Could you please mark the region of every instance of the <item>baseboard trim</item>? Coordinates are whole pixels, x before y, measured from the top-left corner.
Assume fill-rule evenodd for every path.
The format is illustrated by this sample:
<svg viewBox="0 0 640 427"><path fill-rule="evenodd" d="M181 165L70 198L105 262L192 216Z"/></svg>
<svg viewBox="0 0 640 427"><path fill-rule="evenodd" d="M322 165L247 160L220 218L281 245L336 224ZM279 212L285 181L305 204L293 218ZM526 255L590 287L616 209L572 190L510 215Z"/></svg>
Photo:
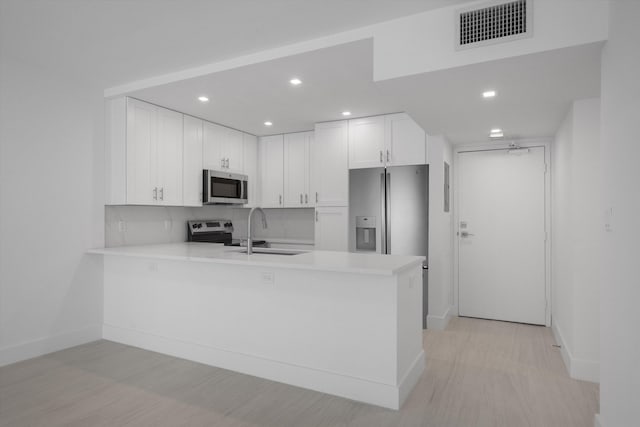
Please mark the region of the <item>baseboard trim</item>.
<svg viewBox="0 0 640 427"><path fill-rule="evenodd" d="M98 324L94 324L82 329L62 333L15 345L5 347L0 349L0 366L4 366L65 349L90 342L98 340L102 338L102 326Z"/></svg>
<svg viewBox="0 0 640 427"><path fill-rule="evenodd" d="M451 317L451 307L448 307L444 314L440 316L430 315L427 316L427 328L437 330L444 330L448 324Z"/></svg>
<svg viewBox="0 0 640 427"><path fill-rule="evenodd" d="M552 327L552 331L557 344L561 346L561 355L570 377L575 379L598 383L599 383L599 373L600 367L598 361L577 358L573 356L571 350L567 345L560 328L556 322L553 322Z"/></svg>
<svg viewBox="0 0 640 427"><path fill-rule="evenodd" d="M600 414L596 414L594 418L594 427L604 427L603 423L602 422L602 418L601 420Z"/></svg>
<svg viewBox="0 0 640 427"><path fill-rule="evenodd" d="M424 369L424 351L420 353L402 380L398 385L386 384L296 365L281 362L256 356L212 347L105 324L103 328L103 338L112 341L217 367L330 394L391 409L398 410L420 377Z"/></svg>

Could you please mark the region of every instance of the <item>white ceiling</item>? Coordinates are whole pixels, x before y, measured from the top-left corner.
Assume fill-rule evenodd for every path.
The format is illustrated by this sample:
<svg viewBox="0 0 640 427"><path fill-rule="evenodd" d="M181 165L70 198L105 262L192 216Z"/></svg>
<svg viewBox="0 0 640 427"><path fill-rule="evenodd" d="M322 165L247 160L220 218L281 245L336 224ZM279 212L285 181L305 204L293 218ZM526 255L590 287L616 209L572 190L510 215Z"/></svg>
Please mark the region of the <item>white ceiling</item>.
<svg viewBox="0 0 640 427"><path fill-rule="evenodd" d="M486 142L491 128L502 128L507 139L547 137L555 135L573 100L600 96L600 68L602 43L581 46L510 58L381 82L377 84L379 90L400 105L431 134L444 134L455 144ZM487 100L482 97L482 92L488 89L494 89L498 92L495 98Z"/></svg>
<svg viewBox="0 0 640 427"><path fill-rule="evenodd" d="M507 139L546 137L554 135L573 100L600 96L600 43L505 59L374 83L372 79L372 40L364 40L225 71L142 90L129 94L138 98L258 135L292 132L312 129L315 122L343 119L340 111L349 110L356 117L406 111L431 134L444 134L455 144L486 142L491 128L502 128ZM495 89L499 96L490 100L483 99L481 93L487 89ZM303 80L303 85L292 87L288 81L295 76ZM210 102L202 105L196 98L202 94L208 95ZM272 121L274 125L268 128L263 125L264 120Z"/></svg>
<svg viewBox="0 0 640 427"><path fill-rule="evenodd" d="M208 0L138 0L124 1L102 0L1 0L0 5L0 52L50 70L100 85L105 88L145 78L336 33L468 0Z"/></svg>
<svg viewBox="0 0 640 427"><path fill-rule="evenodd" d="M381 94L373 81L372 72L372 40L365 40L247 66L133 92L128 95L258 135L292 132L313 129L315 122L343 119L341 111L350 110L355 117L382 114L401 110L400 102L389 100ZM298 86L292 86L288 81L295 76L304 82ZM197 100L198 95L207 95L211 100L204 104ZM274 125L266 128L263 123L268 120Z"/></svg>

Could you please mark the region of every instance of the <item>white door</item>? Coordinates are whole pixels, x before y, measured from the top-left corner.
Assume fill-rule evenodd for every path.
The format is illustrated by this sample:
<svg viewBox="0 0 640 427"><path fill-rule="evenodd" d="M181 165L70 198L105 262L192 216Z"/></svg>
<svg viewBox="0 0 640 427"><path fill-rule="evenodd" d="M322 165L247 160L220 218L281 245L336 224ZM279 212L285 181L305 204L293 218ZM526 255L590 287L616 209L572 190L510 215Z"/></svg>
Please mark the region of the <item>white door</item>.
<svg viewBox="0 0 640 427"><path fill-rule="evenodd" d="M497 150L460 153L458 158L459 178L459 315L464 316L543 325L546 319L545 249L545 162L544 147L536 147L525 150Z"/></svg>
<svg viewBox="0 0 640 427"><path fill-rule="evenodd" d="M349 169L368 168L384 166L385 160L385 116L376 116L350 120L348 125L349 129L348 143L349 147Z"/></svg>
<svg viewBox="0 0 640 427"><path fill-rule="evenodd" d="M415 165L426 164L426 133L407 113L399 113L385 116L386 123L385 130L385 158L388 166Z"/></svg>
<svg viewBox="0 0 640 427"><path fill-rule="evenodd" d="M158 108L158 137L157 142L158 146L157 150L158 156L158 180L159 194L158 196L160 204L176 206L183 206L183 114L170 110L162 108Z"/></svg>
<svg viewBox="0 0 640 427"><path fill-rule="evenodd" d="M234 173L243 173L244 169L244 152L243 133L236 130L227 128L225 138L223 142L223 156L225 164L225 169Z"/></svg>
<svg viewBox="0 0 640 427"><path fill-rule="evenodd" d="M244 160L243 164L244 168L244 172L248 177L248 202L244 207L251 207L259 205L258 190L259 186L258 171L258 144L256 136L244 133L243 136L244 154L243 152Z"/></svg>
<svg viewBox="0 0 640 427"><path fill-rule="evenodd" d="M227 129L222 126L208 122L204 122L203 160L203 169L220 170L225 170L225 163L223 157L223 146Z"/></svg>
<svg viewBox="0 0 640 427"><path fill-rule="evenodd" d="M127 178L126 183L127 204L151 205L158 203L157 166L157 123L158 117L157 113L158 107L128 97L127 102L127 119L126 158Z"/></svg>
<svg viewBox="0 0 640 427"><path fill-rule="evenodd" d="M348 162L348 126L347 121L316 123L313 146L312 172L312 187L314 191L316 206L348 206L349 199L348 192L349 181Z"/></svg>
<svg viewBox="0 0 640 427"><path fill-rule="evenodd" d="M260 183L261 203L262 207L274 208L283 207L283 178L284 174L283 157L283 135L274 135L260 138L259 143L260 177Z"/></svg>
<svg viewBox="0 0 640 427"><path fill-rule="evenodd" d="M316 207L315 218L315 250L340 251L348 251L348 207Z"/></svg>
<svg viewBox="0 0 640 427"><path fill-rule="evenodd" d="M284 134L284 207L305 207L305 195L308 190L308 173L309 143L308 132Z"/></svg>
<svg viewBox="0 0 640 427"><path fill-rule="evenodd" d="M183 200L184 206L202 206L203 166L202 160L203 144L203 121L193 117L184 115L184 131L183 142L184 146L183 155L184 160L183 163L184 168L183 173Z"/></svg>

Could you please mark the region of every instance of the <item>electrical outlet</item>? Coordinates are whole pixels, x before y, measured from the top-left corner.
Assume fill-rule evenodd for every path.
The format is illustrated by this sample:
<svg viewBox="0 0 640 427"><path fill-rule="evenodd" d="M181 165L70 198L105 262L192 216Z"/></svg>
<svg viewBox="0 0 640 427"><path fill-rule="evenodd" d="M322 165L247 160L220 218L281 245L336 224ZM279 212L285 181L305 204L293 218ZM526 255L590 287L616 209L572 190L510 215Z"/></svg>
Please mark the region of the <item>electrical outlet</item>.
<svg viewBox="0 0 640 427"><path fill-rule="evenodd" d="M275 274L271 272L263 272L262 275L262 282L268 284L273 284L275 281Z"/></svg>

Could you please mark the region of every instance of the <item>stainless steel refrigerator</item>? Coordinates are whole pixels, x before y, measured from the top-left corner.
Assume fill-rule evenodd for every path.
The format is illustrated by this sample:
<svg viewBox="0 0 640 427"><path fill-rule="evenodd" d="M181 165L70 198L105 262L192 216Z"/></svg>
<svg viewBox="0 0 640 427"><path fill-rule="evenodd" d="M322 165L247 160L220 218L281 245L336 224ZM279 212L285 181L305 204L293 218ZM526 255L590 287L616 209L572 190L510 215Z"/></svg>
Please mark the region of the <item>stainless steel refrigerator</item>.
<svg viewBox="0 0 640 427"><path fill-rule="evenodd" d="M350 252L424 256L427 260L428 252L428 184L429 176L427 165L415 165L384 168L352 169L349 176L349 248ZM423 328L426 328L426 317L428 313L428 296L427 265L426 260L423 266Z"/></svg>

